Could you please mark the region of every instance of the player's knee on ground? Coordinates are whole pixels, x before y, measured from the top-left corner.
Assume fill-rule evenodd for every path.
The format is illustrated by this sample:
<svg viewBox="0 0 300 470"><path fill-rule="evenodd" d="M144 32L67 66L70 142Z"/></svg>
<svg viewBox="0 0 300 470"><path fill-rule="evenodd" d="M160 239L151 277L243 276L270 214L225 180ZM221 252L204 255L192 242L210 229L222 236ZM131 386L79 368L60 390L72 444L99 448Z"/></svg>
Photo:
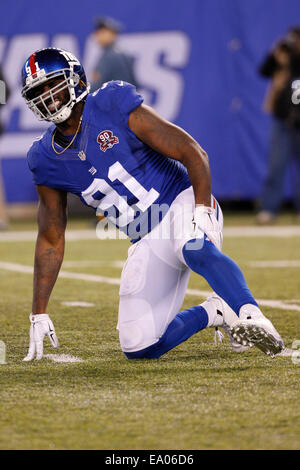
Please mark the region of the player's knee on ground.
<svg viewBox="0 0 300 470"><path fill-rule="evenodd" d="M160 340L155 335L155 330L152 315L146 315L141 316L139 319L129 322L120 325L119 337L122 350L125 355L128 359L158 359L164 352L159 348Z"/></svg>
<svg viewBox="0 0 300 470"><path fill-rule="evenodd" d="M124 352L125 356L129 359L157 359L161 357L164 353L164 351L161 351L159 347L156 346L159 345L159 340L158 342L144 349L132 352Z"/></svg>
<svg viewBox="0 0 300 470"><path fill-rule="evenodd" d="M128 312L134 312L130 320L130 315L126 315L126 321L120 321L118 326L119 330L119 337L121 348L124 353L130 352L134 352L142 350L157 342L159 338L156 338L154 321L150 305L145 301L141 299L134 299L133 301L130 299L122 299L122 309L128 308Z"/></svg>

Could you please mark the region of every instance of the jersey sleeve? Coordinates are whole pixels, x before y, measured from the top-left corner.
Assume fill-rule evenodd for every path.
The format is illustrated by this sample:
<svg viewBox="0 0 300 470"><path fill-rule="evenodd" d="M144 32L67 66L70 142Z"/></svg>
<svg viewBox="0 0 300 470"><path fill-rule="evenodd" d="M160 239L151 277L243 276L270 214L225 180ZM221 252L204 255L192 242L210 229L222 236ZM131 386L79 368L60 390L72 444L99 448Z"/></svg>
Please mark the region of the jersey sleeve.
<svg viewBox="0 0 300 470"><path fill-rule="evenodd" d="M119 109L122 116L127 123L128 119L130 113L144 102L143 97L136 91L136 87L126 82L117 82L116 97L116 103Z"/></svg>
<svg viewBox="0 0 300 470"><path fill-rule="evenodd" d="M143 103L144 99L137 91L135 86L127 82L121 81L111 81L102 85L101 89L95 92L94 95L96 102L96 106L100 109L114 115L120 121L127 126L128 122L129 114L140 105Z"/></svg>
<svg viewBox="0 0 300 470"><path fill-rule="evenodd" d="M27 154L27 161L29 169L30 169L34 184L37 185L41 185L45 183L45 179L42 176L41 167L40 169L39 160L39 149L38 142L34 142Z"/></svg>

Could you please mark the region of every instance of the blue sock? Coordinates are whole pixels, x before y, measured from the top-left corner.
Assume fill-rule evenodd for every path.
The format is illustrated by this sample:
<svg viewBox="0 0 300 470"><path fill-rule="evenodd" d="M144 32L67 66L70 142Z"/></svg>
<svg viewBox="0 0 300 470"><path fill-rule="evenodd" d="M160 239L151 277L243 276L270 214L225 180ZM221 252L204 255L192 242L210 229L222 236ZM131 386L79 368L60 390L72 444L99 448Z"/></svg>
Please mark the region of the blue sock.
<svg viewBox="0 0 300 470"><path fill-rule="evenodd" d="M204 308L200 306L195 306L191 308L178 313L170 324L165 332L158 342L142 350L133 352L125 352L124 354L130 359L145 358L149 359L158 358L165 353L186 340L194 334L207 327L208 321L208 316Z"/></svg>
<svg viewBox="0 0 300 470"><path fill-rule="evenodd" d="M239 315L240 308L245 304L257 304L248 287L242 271L234 261L219 250L215 246L212 242L205 240L200 249L191 249L194 243L201 240L194 239L185 244L183 250L183 256L188 266L194 271L204 277L215 292Z"/></svg>

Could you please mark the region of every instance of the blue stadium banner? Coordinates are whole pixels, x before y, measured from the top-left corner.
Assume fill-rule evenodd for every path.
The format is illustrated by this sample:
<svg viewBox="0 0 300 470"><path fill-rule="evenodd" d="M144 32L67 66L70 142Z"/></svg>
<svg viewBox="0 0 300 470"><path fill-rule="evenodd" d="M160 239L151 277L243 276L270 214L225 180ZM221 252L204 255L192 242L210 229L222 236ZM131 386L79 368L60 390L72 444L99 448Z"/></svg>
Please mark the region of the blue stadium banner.
<svg viewBox="0 0 300 470"><path fill-rule="evenodd" d="M39 0L1 2L0 29L0 60L10 92L8 103L1 106L1 119L5 126L5 132L0 138L0 155L7 202L22 202L36 200L36 194L26 162L26 153L33 140L45 130L45 123L39 122L27 108L20 94L20 70L25 59L35 50L48 46L61 47L74 53L83 63L89 76L97 59L101 53L92 36L94 21L98 15L109 15L124 24L124 30L119 38L120 47L133 56L141 92L146 102L155 108L161 115L186 129L201 145L207 152L210 158L214 194L220 199L246 199L259 197L266 169L267 149L269 134L269 117L263 113L262 106L267 82L258 75L258 67L271 46L300 18L300 4L299 0L172 0L152 0L146 3L139 0L112 0L108 2L100 0L89 0L79 3L69 0L51 2L51 6Z"/></svg>

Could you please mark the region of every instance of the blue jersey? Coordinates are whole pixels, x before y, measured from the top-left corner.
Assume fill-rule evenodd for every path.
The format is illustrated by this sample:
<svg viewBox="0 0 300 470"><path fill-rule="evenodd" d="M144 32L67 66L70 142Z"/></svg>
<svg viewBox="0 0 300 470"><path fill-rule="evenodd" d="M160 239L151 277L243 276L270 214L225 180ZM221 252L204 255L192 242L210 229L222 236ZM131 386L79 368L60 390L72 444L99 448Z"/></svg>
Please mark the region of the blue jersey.
<svg viewBox="0 0 300 470"><path fill-rule="evenodd" d="M42 185L78 195L85 204L94 208L97 214L106 216L109 220L130 237L132 242L137 241L152 229L162 218L178 194L191 185L186 169L181 163L161 155L137 138L128 125L129 114L143 102L143 98L137 93L135 87L125 82L113 81L104 84L102 88L88 96L83 110L81 131L77 136L71 147L59 155L53 149L54 145L58 153L64 150L54 140L55 125L50 126L41 138L34 142L28 153L28 163L36 185Z"/></svg>

